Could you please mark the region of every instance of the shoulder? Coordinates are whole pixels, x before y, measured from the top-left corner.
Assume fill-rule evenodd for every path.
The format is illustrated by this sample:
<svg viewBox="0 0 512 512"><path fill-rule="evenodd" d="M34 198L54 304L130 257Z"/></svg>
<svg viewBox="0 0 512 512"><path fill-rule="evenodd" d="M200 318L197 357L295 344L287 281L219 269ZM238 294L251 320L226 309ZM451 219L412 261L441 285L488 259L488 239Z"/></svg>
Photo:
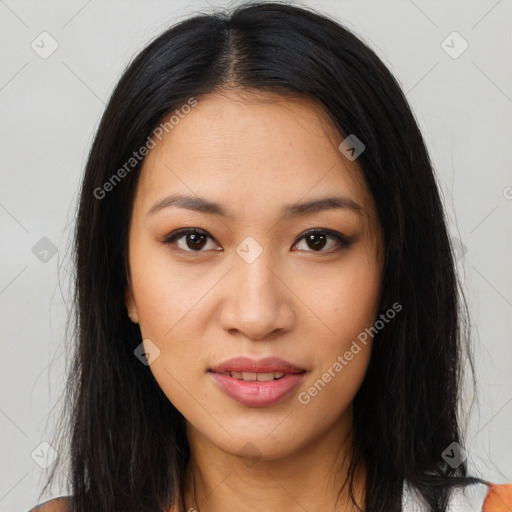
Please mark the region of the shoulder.
<svg viewBox="0 0 512 512"><path fill-rule="evenodd" d="M486 483L482 482L468 485L464 487L456 487L451 490L449 502L447 510L450 512L512 512L512 483L500 484ZM409 487L408 482L404 482L404 490L402 503L404 512L426 512L428 507L424 499L414 487Z"/></svg>
<svg viewBox="0 0 512 512"><path fill-rule="evenodd" d="M512 483L508 483L506 484L490 484L488 487L488 491L483 506L483 512L509 512L512 508Z"/></svg>
<svg viewBox="0 0 512 512"><path fill-rule="evenodd" d="M452 498L450 511L459 512L459 511L478 512L510 512L512 509L512 483L500 484L496 484L489 482L468 485L467 487L455 489Z"/></svg>
<svg viewBox="0 0 512 512"><path fill-rule="evenodd" d="M70 502L70 496L65 496L63 497L55 498L35 506L28 512L70 512L69 508Z"/></svg>

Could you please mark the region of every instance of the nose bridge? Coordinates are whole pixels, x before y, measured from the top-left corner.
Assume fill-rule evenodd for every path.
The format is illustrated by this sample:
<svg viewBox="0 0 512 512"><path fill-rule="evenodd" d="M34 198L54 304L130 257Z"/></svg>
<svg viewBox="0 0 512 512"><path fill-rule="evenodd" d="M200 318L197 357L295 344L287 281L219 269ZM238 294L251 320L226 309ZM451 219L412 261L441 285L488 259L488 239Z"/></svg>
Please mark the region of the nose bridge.
<svg viewBox="0 0 512 512"><path fill-rule="evenodd" d="M261 302L261 299L271 300L275 300L275 296L280 293L277 289L277 278L271 270L271 256L269 250L263 252L253 261L246 261L243 257L237 258L235 266L234 272L237 283L237 290L243 293L249 301Z"/></svg>
<svg viewBox="0 0 512 512"><path fill-rule="evenodd" d="M221 316L221 320L225 329L235 329L244 332L249 338L262 339L276 329L288 329L293 321L293 313L290 308L290 303L286 296L286 289L276 271L272 269L273 265L273 258L269 250L265 250L252 239L241 243L237 249L238 254L234 255L234 268L231 274L233 292L230 297L226 298Z"/></svg>

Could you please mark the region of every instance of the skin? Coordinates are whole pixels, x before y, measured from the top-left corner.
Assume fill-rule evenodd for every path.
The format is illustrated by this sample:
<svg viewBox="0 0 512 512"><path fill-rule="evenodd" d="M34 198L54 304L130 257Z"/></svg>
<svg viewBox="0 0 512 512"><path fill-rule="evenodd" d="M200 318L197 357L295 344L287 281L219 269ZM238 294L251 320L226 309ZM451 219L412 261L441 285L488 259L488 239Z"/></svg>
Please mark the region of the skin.
<svg viewBox="0 0 512 512"><path fill-rule="evenodd" d="M156 345L160 352L149 368L165 394L186 419L192 460L187 470L185 507L215 512L254 511L354 510L344 489L335 507L336 497L346 477L352 418L352 401L364 378L371 351L371 341L307 404L299 403L298 394L307 391L350 347L358 334L374 324L381 306L382 232L374 204L357 161L350 161L337 149L344 137L334 129L324 111L310 99L287 99L276 94L228 90L198 98L198 104L160 141L144 160L135 196L129 232L129 260L130 282L126 289L126 304L150 354ZM300 387L283 402L265 407L246 407L232 400L217 387L207 370L216 364L240 354L257 359L275 355L308 371ZM171 206L147 215L154 204L169 194L178 192L198 196L221 203L234 217L230 219ZM282 206L328 195L342 195L357 203L362 210L331 209L285 219L280 215ZM350 247L342 247L330 236L319 250L302 236L310 228L330 229L352 238ZM198 250L186 235L167 245L162 240L176 229L196 227L210 235ZM237 254L236 247L249 235L262 247L261 255L250 264ZM356 475L356 498L363 500L364 466ZM195 474L197 502L192 495L192 468Z"/></svg>

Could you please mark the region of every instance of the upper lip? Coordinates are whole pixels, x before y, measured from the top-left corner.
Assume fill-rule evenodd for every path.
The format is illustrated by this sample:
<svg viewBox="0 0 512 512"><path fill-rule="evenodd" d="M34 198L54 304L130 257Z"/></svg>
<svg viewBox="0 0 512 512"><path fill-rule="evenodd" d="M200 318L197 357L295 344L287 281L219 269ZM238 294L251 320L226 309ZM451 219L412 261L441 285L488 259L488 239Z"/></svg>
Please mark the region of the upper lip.
<svg viewBox="0 0 512 512"><path fill-rule="evenodd" d="M238 372L268 373L272 372L293 373L301 373L307 371L304 369L296 366L282 359L275 357L267 357L262 359L256 360L246 357L236 357L225 361L218 365L211 368L209 370L215 373Z"/></svg>

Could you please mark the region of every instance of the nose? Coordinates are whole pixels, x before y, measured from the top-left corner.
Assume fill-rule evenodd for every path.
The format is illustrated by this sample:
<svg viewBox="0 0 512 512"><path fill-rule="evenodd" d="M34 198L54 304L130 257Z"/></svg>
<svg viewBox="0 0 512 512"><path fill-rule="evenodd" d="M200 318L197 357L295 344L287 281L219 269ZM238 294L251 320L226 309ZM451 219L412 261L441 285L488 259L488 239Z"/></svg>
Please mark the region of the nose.
<svg viewBox="0 0 512 512"><path fill-rule="evenodd" d="M233 269L227 277L229 281L219 315L219 321L223 329L231 334L241 333L252 340L268 340L276 336L279 332L283 333L292 329L296 318L293 307L293 293L290 289L285 276L270 260L264 251L255 261L248 263L242 258L236 256Z"/></svg>

